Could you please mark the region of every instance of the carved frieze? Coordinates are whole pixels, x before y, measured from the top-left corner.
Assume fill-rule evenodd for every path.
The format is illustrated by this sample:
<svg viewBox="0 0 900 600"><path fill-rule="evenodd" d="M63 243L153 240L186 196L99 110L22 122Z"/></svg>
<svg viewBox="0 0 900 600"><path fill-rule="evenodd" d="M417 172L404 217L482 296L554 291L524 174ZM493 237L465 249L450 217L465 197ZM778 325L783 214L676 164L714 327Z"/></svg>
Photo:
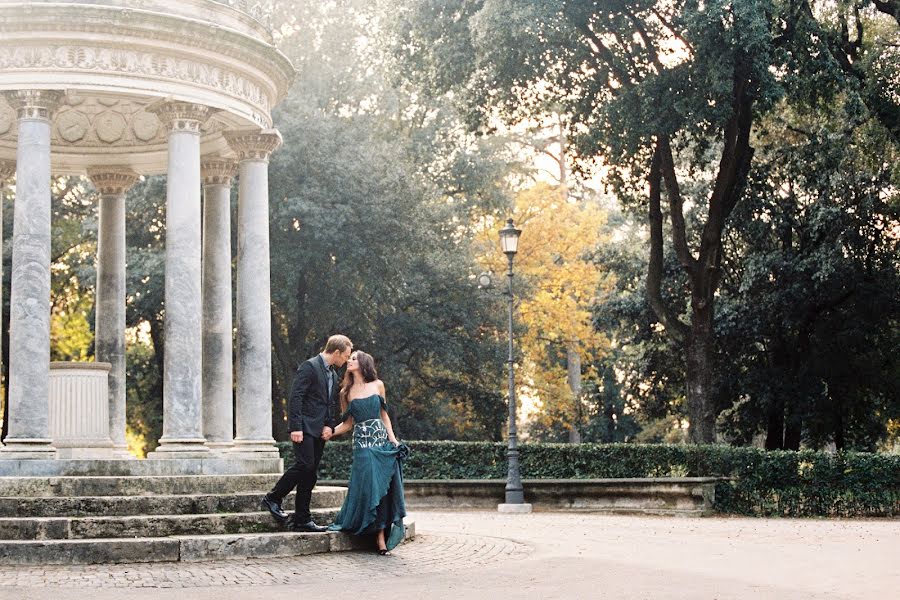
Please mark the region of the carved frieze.
<svg viewBox="0 0 900 600"><path fill-rule="evenodd" d="M81 45L45 45L32 47L21 46L0 46L0 71L11 72L19 70L49 69L78 70L93 73L106 73L137 76L184 82L213 89L241 99L261 109L265 114L269 113L271 100L259 84L236 72L222 67L156 52L135 49Z"/></svg>

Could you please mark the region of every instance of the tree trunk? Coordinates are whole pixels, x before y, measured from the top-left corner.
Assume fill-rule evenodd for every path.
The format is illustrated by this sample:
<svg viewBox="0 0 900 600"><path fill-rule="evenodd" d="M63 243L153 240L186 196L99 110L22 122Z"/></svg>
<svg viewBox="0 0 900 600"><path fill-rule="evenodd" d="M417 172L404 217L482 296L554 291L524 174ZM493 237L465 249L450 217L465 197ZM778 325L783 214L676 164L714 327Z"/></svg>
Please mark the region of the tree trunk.
<svg viewBox="0 0 900 600"><path fill-rule="evenodd" d="M767 434L765 444L765 450L780 450L785 448L785 417L786 403L790 400L787 396L789 389L785 387L786 381L773 381L768 387L770 398L767 413ZM789 358L789 345L783 334L775 339L772 345L771 358L768 362L770 376L780 379L789 377L791 362Z"/></svg>
<svg viewBox="0 0 900 600"><path fill-rule="evenodd" d="M580 427L582 419L582 363L580 353L570 345L567 349L567 369L568 371L567 380L573 400L573 413L569 426L568 439L569 443L576 444L581 443L581 438Z"/></svg>
<svg viewBox="0 0 900 600"><path fill-rule="evenodd" d="M780 396L772 400L771 404L768 411L767 426L767 433L765 443L765 450L780 450L784 448L784 432L785 426L784 411L785 409L783 400Z"/></svg>
<svg viewBox="0 0 900 600"><path fill-rule="evenodd" d="M695 303L691 323L691 333L687 342L687 355L686 368L688 416L690 424L689 435L691 443L714 443L716 411L713 405L715 373L714 356L713 308L711 299L704 303Z"/></svg>
<svg viewBox="0 0 900 600"><path fill-rule="evenodd" d="M802 420L800 416L796 414L796 411L789 408L785 423L784 444L783 448L786 450L799 450L802 437Z"/></svg>
<svg viewBox="0 0 900 600"><path fill-rule="evenodd" d="M273 366L272 393L273 412L272 416L273 436L276 440L287 440L289 436L289 424L287 420L288 400L296 365L296 360L292 358L289 346L282 338L276 326L278 319L273 319L273 331L272 335L274 356Z"/></svg>

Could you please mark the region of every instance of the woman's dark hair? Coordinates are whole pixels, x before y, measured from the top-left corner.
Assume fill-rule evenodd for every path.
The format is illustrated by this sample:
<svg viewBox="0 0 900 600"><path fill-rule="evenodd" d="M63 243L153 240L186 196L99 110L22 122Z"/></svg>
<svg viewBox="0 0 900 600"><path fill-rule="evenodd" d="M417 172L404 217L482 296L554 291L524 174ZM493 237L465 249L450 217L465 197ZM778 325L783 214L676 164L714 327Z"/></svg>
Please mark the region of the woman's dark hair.
<svg viewBox="0 0 900 600"><path fill-rule="evenodd" d="M359 366L359 372L364 382L366 383L374 381L378 379L378 375L375 366L374 360L372 356L362 351L356 350L354 353ZM342 382L339 396L341 412L343 413L347 411L349 406L349 391L354 382L354 375L347 369Z"/></svg>

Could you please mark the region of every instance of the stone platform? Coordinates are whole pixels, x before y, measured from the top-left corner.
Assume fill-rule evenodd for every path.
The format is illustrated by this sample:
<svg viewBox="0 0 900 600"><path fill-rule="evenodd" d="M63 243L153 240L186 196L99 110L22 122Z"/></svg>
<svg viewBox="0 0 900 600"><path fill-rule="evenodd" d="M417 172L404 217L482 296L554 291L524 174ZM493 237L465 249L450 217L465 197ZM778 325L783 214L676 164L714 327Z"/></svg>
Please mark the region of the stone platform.
<svg viewBox="0 0 900 600"><path fill-rule="evenodd" d="M281 474L223 474L219 475L167 475L0 477L0 564L27 565L151 562L187 562L250 557L281 557L356 549L373 542L341 533L305 534L288 532L258 505L262 496L271 487ZM345 488L317 486L312 497L313 519L322 524L333 521L346 493ZM285 499L285 510L293 510L292 495ZM138 465L149 461L118 461ZM414 527L409 527L408 536L414 535Z"/></svg>

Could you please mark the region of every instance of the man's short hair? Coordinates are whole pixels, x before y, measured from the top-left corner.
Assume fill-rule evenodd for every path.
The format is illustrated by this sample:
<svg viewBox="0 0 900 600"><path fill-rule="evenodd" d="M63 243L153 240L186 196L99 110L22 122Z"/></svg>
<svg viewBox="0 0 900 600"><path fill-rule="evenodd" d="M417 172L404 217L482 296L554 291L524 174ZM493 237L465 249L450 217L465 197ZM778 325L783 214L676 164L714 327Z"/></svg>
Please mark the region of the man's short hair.
<svg viewBox="0 0 900 600"><path fill-rule="evenodd" d="M352 343L350 339L343 335L332 335L327 341L324 351L325 354L331 354L337 351L342 352L346 351L348 348L352 348Z"/></svg>

